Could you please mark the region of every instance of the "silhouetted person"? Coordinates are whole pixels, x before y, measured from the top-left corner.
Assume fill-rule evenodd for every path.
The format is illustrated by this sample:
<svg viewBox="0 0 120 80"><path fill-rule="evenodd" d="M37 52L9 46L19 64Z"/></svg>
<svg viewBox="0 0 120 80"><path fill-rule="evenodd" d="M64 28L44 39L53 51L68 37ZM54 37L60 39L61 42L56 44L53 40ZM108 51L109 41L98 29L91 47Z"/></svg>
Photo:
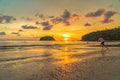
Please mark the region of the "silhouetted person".
<svg viewBox="0 0 120 80"><path fill-rule="evenodd" d="M103 37L101 37L97 40L101 42L102 50L105 48L108 49L108 48L105 44L105 39L104 41Z"/></svg>

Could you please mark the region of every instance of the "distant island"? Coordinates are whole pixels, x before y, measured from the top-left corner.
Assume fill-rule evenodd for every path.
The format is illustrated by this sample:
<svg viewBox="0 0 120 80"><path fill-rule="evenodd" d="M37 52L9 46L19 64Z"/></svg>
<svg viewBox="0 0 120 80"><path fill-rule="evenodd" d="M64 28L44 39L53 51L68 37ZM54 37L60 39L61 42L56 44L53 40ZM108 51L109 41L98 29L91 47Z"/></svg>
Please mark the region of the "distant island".
<svg viewBox="0 0 120 80"><path fill-rule="evenodd" d="M55 39L51 36L44 36L40 38L40 41L55 41Z"/></svg>
<svg viewBox="0 0 120 80"><path fill-rule="evenodd" d="M83 36L82 39L84 41L97 41L100 36L102 36L105 40L112 41L119 41L120 39L120 25L119 27L112 29L103 30L94 32L92 32Z"/></svg>

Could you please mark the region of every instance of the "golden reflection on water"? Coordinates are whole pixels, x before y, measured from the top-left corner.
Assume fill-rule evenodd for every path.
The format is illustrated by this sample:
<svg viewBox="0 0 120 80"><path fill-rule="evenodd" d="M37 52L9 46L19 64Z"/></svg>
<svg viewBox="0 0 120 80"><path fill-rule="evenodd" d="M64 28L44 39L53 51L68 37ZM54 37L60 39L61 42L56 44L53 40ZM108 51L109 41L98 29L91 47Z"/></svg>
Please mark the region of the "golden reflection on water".
<svg viewBox="0 0 120 80"><path fill-rule="evenodd" d="M74 62L78 60L78 59L71 57L69 56L75 53L70 50L74 48L69 45L64 45L66 46L61 46L61 50L58 51L56 56L55 54L54 57L55 58L60 59L60 61L54 63L60 63L62 65L69 64ZM65 44L67 44L67 41L65 41Z"/></svg>
<svg viewBox="0 0 120 80"><path fill-rule="evenodd" d="M79 44L75 45L76 43L73 41L66 41L59 43L59 45L54 45L54 43L46 42L44 42L45 46L37 46L25 47L21 47L18 49L17 50L13 48L13 50L14 50L16 51L12 51L15 54L12 54L11 56L11 51L9 51L4 53L8 53L3 57L4 60L4 58L12 61L13 60L15 61L20 60L22 61L23 59L28 60L39 60L37 59L44 61L46 60L46 62L53 63L55 63L57 65L58 63L63 64L69 64L74 62L79 61L83 59L83 57L87 57L85 56L81 57L81 54L83 54L87 52L93 51L93 48L91 51L91 47L90 49L88 48L87 48L81 44L77 43Z"/></svg>
<svg viewBox="0 0 120 80"><path fill-rule="evenodd" d="M64 44L66 44L66 45L62 45L58 47L57 47L52 51L56 53L54 55L53 53L53 58L57 59L58 61L55 62L56 66L58 64L62 65L69 64L79 61L83 60L83 59L87 58L93 54L89 53L89 56L83 54L87 54L85 53L96 51L95 47L94 49L93 49L89 47L87 47L83 45L79 44L81 45L67 45L68 44L73 44L73 40L72 42L71 40L72 43L69 42L71 41L65 41Z"/></svg>
<svg viewBox="0 0 120 80"><path fill-rule="evenodd" d="M70 57L71 53L68 49L68 46L65 46L64 48L64 52L62 52L62 56L63 54L62 59L62 64L67 64L71 63L75 61L75 58L72 58Z"/></svg>

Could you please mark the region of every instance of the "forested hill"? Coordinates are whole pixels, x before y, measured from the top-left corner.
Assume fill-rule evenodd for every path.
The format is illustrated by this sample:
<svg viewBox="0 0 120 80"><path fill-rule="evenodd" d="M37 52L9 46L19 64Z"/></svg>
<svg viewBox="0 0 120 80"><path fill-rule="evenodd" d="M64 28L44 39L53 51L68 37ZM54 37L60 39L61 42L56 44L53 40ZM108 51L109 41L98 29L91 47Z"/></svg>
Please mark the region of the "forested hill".
<svg viewBox="0 0 120 80"><path fill-rule="evenodd" d="M120 40L120 25L118 28L110 29L100 31L92 32L83 36L82 39L84 41L94 41L98 40L99 37L102 37L106 40L110 41L115 40L115 41L118 40L116 41Z"/></svg>

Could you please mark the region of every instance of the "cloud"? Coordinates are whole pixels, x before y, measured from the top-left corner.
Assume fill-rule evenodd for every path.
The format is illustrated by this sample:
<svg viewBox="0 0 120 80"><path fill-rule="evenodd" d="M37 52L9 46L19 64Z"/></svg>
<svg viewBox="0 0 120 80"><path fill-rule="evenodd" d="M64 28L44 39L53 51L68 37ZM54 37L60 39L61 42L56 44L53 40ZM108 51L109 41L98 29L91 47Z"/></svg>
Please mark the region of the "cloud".
<svg viewBox="0 0 120 80"><path fill-rule="evenodd" d="M103 15L106 10L104 9L98 9L97 11L88 13L84 16L89 17L98 17L102 15Z"/></svg>
<svg viewBox="0 0 120 80"><path fill-rule="evenodd" d="M17 19L15 18L12 16L11 16L0 14L0 22L1 24L4 20L6 23L10 23L11 21L15 21Z"/></svg>
<svg viewBox="0 0 120 80"><path fill-rule="evenodd" d="M63 12L63 16L62 14L60 18L62 22L66 25L70 25L69 19L73 16L72 15L67 9Z"/></svg>
<svg viewBox="0 0 120 80"><path fill-rule="evenodd" d="M42 14L41 14L38 16L42 19L45 19L45 16Z"/></svg>
<svg viewBox="0 0 120 80"><path fill-rule="evenodd" d="M51 19L55 17L56 16L46 16L43 14L36 13L35 16L36 17L37 17L43 20Z"/></svg>
<svg viewBox="0 0 120 80"><path fill-rule="evenodd" d="M35 26L27 25L23 25L22 28L25 29L37 29L37 27Z"/></svg>
<svg viewBox="0 0 120 80"><path fill-rule="evenodd" d="M54 18L54 16L49 16L49 18Z"/></svg>
<svg viewBox="0 0 120 80"><path fill-rule="evenodd" d="M19 34L19 32L13 32L10 34Z"/></svg>
<svg viewBox="0 0 120 80"><path fill-rule="evenodd" d="M36 12L35 17L41 18L39 19L45 20L47 18L43 15L45 14L41 14L37 13Z"/></svg>
<svg viewBox="0 0 120 80"><path fill-rule="evenodd" d="M75 21L80 19L80 16L76 14L72 14L66 9L61 16L53 18L51 21L53 24L57 24L62 23L66 25L67 25L67 26L72 24L72 22L76 22Z"/></svg>
<svg viewBox="0 0 120 80"><path fill-rule="evenodd" d="M4 32L0 32L0 35L6 35L6 33Z"/></svg>
<svg viewBox="0 0 120 80"><path fill-rule="evenodd" d="M55 18L50 21L54 24L62 23L63 21L63 19L58 17Z"/></svg>
<svg viewBox="0 0 120 80"><path fill-rule="evenodd" d="M71 13L66 9L61 17L64 19L66 19L66 20L70 18L71 17Z"/></svg>
<svg viewBox="0 0 120 80"><path fill-rule="evenodd" d="M70 19L70 20L74 20L75 21L80 19L80 16L76 14L73 14Z"/></svg>
<svg viewBox="0 0 120 80"><path fill-rule="evenodd" d="M37 25L42 23L38 21L37 21L34 23Z"/></svg>
<svg viewBox="0 0 120 80"><path fill-rule="evenodd" d="M51 30L51 28L49 27L44 27L43 30Z"/></svg>
<svg viewBox="0 0 120 80"><path fill-rule="evenodd" d="M44 22L42 22L41 25L44 26L43 30L52 30L50 29L54 26L47 21Z"/></svg>
<svg viewBox="0 0 120 80"><path fill-rule="evenodd" d="M0 23L2 23L4 19L0 16Z"/></svg>
<svg viewBox="0 0 120 80"><path fill-rule="evenodd" d="M3 19L7 22L5 23L11 23L9 22L13 21L17 19L12 16L9 16L5 15L4 17L3 15Z"/></svg>
<svg viewBox="0 0 120 80"><path fill-rule="evenodd" d="M84 26L92 26L90 23L86 23Z"/></svg>
<svg viewBox="0 0 120 80"><path fill-rule="evenodd" d="M31 21L34 20L28 17L22 17L20 18L28 21Z"/></svg>
<svg viewBox="0 0 120 80"><path fill-rule="evenodd" d="M99 22L106 23L113 22L114 20L110 18L112 17L116 14L118 13L114 11L108 11L104 9L98 9L97 11L88 13L84 16L89 17L95 17L104 16L104 19L101 21ZM111 4L111 6L112 6L112 5Z"/></svg>
<svg viewBox="0 0 120 80"><path fill-rule="evenodd" d="M61 15L57 16L46 16L42 14L37 13L36 15L35 13L35 17L40 17L38 18L42 19L42 22L36 21L35 23L36 25L40 24L45 27L42 29L45 30L51 30L52 27L60 23L61 24L68 26L72 24L78 20L80 20L80 16L76 14L72 14L71 12L66 9L65 11L64 9L64 11Z"/></svg>
<svg viewBox="0 0 120 80"><path fill-rule="evenodd" d="M21 32L24 30L21 29L17 31Z"/></svg>
<svg viewBox="0 0 120 80"><path fill-rule="evenodd" d="M21 36L19 32L12 32L11 34L19 36Z"/></svg>
<svg viewBox="0 0 120 80"><path fill-rule="evenodd" d="M117 14L117 12L111 11L107 11L104 15L104 20L100 22L105 23L113 22L114 20L110 18L113 16L116 14Z"/></svg>

